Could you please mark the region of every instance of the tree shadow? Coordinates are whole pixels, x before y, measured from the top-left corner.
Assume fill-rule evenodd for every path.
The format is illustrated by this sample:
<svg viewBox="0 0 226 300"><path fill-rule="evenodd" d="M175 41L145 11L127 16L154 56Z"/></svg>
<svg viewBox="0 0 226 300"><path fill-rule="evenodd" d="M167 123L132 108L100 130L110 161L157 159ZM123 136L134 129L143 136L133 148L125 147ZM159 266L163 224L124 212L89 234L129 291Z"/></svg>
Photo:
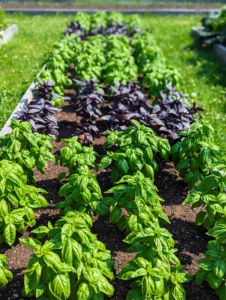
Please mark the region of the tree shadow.
<svg viewBox="0 0 226 300"><path fill-rule="evenodd" d="M223 87L225 87L226 86L225 79L226 67L226 63L223 62L221 58L218 57L216 53L214 53L214 51L213 47L202 46L200 43L194 40L194 42L186 47L185 46L185 51L191 50L195 53L195 57L189 58L187 58L187 62L192 65L198 68L197 69L196 75L206 81L206 83L210 84L211 85L219 85Z"/></svg>

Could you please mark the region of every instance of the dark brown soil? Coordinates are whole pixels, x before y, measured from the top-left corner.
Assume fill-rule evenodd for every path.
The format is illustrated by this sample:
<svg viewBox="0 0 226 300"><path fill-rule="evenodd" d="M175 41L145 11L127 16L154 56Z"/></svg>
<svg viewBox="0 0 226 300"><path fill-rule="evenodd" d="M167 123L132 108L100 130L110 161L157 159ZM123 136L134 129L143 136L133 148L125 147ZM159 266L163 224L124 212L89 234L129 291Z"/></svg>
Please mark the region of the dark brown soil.
<svg viewBox="0 0 226 300"><path fill-rule="evenodd" d="M187 194L187 189L171 162L166 163L162 160L158 158L159 170L156 174L155 182L159 190L159 194L165 201L163 205L164 210L171 220L171 224L166 226L173 235L178 249L178 256L185 271L192 275L196 274L197 268L196 261L202 257L206 249L208 238L203 228L195 226L194 222L197 210L192 211L190 207L181 205ZM14 278L12 282L7 284L0 292L0 300L17 299L21 297L21 292L23 285L23 275L29 260L32 251L19 243L18 239L13 247L9 247L5 245L0 245L0 253L5 253L9 264L9 269L14 273ZM123 241L125 234L119 231L116 226L112 225L107 217L95 217L94 221L93 232L97 234L99 239L106 244L107 249L111 250L112 255L115 261L115 273L118 274L124 264L132 259L135 255L126 253L127 245ZM58 219L58 210L55 206L60 199L57 193L60 187L60 183L56 179L60 172L65 169L50 162L45 174L41 174L35 169L35 175L37 179L37 186L46 189L48 192L47 199L49 203L49 209L37 209L35 214L38 225L46 225L49 219L53 223ZM62 112L57 113L60 129L59 139L53 142L54 149L54 153L58 154L63 145L60 141L60 138L71 137L75 131L75 125L80 119L74 111L73 104L66 103L62 108ZM213 300L218 299L213 290L209 287L207 283L197 286L193 280L185 285L188 300ZM128 282L117 280L112 281L115 288L115 295L110 299L117 300L125 300L130 286ZM110 188L111 184L109 176L111 171L107 171L99 172L97 176L103 192ZM101 146L106 138L101 137L94 140L94 147L99 153L103 152ZM29 237L31 229L27 229L22 237Z"/></svg>
<svg viewBox="0 0 226 300"><path fill-rule="evenodd" d="M0 1L0 6L4 9L39 9L37 10L44 9L87 9L91 10L95 9L106 10L115 10L119 9L124 10L132 10L132 11L141 9L150 10L173 9L171 8L178 9L216 9L222 6L222 5L213 4L209 3L203 4L205 3L199 4L200 3L188 4L181 4L175 3L170 5L168 4L147 4L127 5L109 5L111 4L102 5L70 4L39 4L19 3L15 4L11 3L1 3Z"/></svg>

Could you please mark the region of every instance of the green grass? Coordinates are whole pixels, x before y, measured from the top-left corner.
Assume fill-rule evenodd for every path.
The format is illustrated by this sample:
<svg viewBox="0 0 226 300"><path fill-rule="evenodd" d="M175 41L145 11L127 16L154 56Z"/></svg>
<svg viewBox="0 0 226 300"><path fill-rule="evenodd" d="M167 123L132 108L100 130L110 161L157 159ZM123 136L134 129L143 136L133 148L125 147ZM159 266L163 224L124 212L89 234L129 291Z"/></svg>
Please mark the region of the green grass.
<svg viewBox="0 0 226 300"><path fill-rule="evenodd" d="M40 69L43 65L46 56L50 51L54 43L60 40L63 31L67 24L71 19L71 17L63 15L49 16L32 16L16 14L14 15L7 15L7 22L10 24L18 24L19 28L19 33L9 42L0 48L0 110L1 114L0 123L1 128L33 80Z"/></svg>
<svg viewBox="0 0 226 300"><path fill-rule="evenodd" d="M225 112L226 108L225 104L226 98L226 65L219 59L215 55L210 49L202 49L194 44L194 38L190 36L192 26L200 25L200 17L196 16L160 16L146 15L141 17L147 27L153 29L153 33L158 44L163 50L168 62L179 70L182 75L180 90L189 94L192 101L196 100L200 107L205 107L204 117L212 123L216 131L216 141L223 149L226 139L226 121ZM74 18L71 16L60 15L48 16L30 16L18 15L8 15L8 22L19 24L19 34L7 44L0 49L0 107L1 115L0 126L2 126L42 66L45 58L51 49L54 42L59 41L62 32L68 22Z"/></svg>

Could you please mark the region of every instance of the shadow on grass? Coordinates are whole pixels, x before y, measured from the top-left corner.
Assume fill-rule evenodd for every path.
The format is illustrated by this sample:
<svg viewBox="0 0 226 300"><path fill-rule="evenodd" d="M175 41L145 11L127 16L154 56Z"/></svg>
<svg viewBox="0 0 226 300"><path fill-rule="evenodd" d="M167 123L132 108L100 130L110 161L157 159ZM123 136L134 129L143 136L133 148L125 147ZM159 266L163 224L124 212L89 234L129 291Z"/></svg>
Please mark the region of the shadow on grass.
<svg viewBox="0 0 226 300"><path fill-rule="evenodd" d="M195 41L194 42L194 43L186 47L185 46L185 51L192 50L195 54L196 56L192 58L187 59L188 63L192 64L193 66L197 67L197 72L196 74L198 77L205 78L206 83L208 83L211 85L219 85L223 87L226 87L226 82L225 78L226 72L226 63L222 61L222 59L218 57L216 53L214 53L214 51L213 47L209 47L203 46L199 43Z"/></svg>

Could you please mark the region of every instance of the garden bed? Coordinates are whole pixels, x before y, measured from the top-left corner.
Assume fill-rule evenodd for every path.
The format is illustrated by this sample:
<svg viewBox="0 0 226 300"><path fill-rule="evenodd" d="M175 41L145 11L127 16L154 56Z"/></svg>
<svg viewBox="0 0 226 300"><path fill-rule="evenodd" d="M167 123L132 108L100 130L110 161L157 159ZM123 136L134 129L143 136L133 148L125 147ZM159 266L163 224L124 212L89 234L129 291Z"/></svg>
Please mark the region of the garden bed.
<svg viewBox="0 0 226 300"><path fill-rule="evenodd" d="M15 23L14 25L10 25L5 31L0 31L0 45L7 43L10 39L12 39L15 34L18 33L18 27Z"/></svg>
<svg viewBox="0 0 226 300"><path fill-rule="evenodd" d="M196 227L194 224L195 217L200 209L191 210L190 206L182 206L182 203L187 195L187 187L179 176L172 163L163 161L157 154L155 157L159 166L159 170L155 172L155 183L159 190L159 194L165 201L163 205L164 212L169 216L171 223L165 226L172 234L175 241L175 245L178 249L177 255L180 260L183 267L190 275L195 275L198 269L196 261L203 257L203 253L204 253L209 239L205 233L206 231L201 227ZM101 103L102 112L104 116L105 118L100 119L101 113L98 113L98 104L96 107L92 102L91 108L87 105L87 110L81 111L81 106L79 110L79 105L82 105L82 96L81 91L78 91L77 85L84 85L84 83L79 82L74 78L75 85L69 84L71 77L79 74L79 64L73 63L69 64L67 70L70 69L69 74L61 70L60 72L61 77L57 76L55 84L56 84L56 92L63 93L71 98L72 102L65 102L62 106L62 111L55 113L59 124L59 133L56 140L52 142L54 148L53 152L55 156L59 155L60 151L65 145L62 141L63 138L69 138L76 134L76 130L79 137L80 141L84 141L86 136L88 142L95 147L93 148L102 158L105 153L103 149L103 145L105 141L105 137L102 133L109 129L109 123L104 120L112 121L111 127L117 128L113 121L114 117L107 115L117 110L112 110L112 106L115 106L109 100L117 96L112 96L109 88L106 93L102 93L104 96L100 96L101 92L94 90L86 93L95 93L88 96L89 97L96 97ZM36 184L38 188L43 188L48 191L47 200L50 206L46 209L35 209L35 217L37 222L36 226L43 225L47 225L47 221L51 221L53 225L59 217L59 210L57 209L57 205L61 200L58 194L59 189L65 182L65 180L58 181L57 178L62 171L68 172L66 168L62 167L58 164L54 166L54 163L50 162L45 174L41 175L37 170L34 170L37 182ZM94 225L92 231L93 233L97 234L99 240L103 242L110 251L115 262L114 272L116 276L121 270L124 265L132 259L133 259L136 253L130 254L126 253L128 245L122 241L126 236L126 232L120 232L117 228L117 226L110 223L109 217L100 217L94 216L93 219ZM11 299L15 299L21 297L21 292L23 285L23 274L27 266L30 256L34 251L26 248L16 240L13 247L3 246L1 248L1 252L6 254L10 270L13 270L14 278L12 282L7 285L1 292L0 297ZM144 177L151 183L152 174L146 172L157 168L152 167L151 162L156 163L154 159L150 158L150 156L146 157L146 151L151 149L145 149L144 136L142 137L142 130L137 131L138 148L134 148L135 143L129 145L139 153L139 144L143 146L142 159L143 159L142 164L137 157L141 154L135 155L137 162L134 167L134 158L133 160L133 164L129 162L129 164L126 162L128 168L134 169L137 173L144 172ZM36 98L37 96L36 108L33 104L29 109L33 110L32 121L34 116L36 112L36 117L41 110L39 105L43 103L45 111L50 110L51 112L51 107L48 108L49 102L47 100L50 95L51 101L55 101L51 96L53 84L50 81L46 82L48 73L43 72L41 75L44 82L42 82L43 86L36 87ZM218 298L214 295L214 291L209 288L206 282L198 286L197 286L193 280L184 285L187 291L187 299L209 299L213 300ZM101 158L101 162L99 165L100 170L92 169L92 173L96 175L98 182L97 184L100 188L104 197L104 192L113 186L110 176L111 170L111 163L104 165ZM89 114L92 121L92 127L97 126L100 132L100 134L95 137L93 141L88 139L86 135L86 131L84 130L82 134L78 130L79 126L85 123L81 121L82 117L90 121L88 115ZM119 280L111 280L115 288L115 295L110 299L125 299L127 294L130 289L130 283ZM133 109L138 109L139 105L142 106L143 101L147 100L147 104L152 104L151 99L145 99L148 93L147 88L144 87L144 100L141 92L139 95L139 86L137 91L138 91L137 101L133 100ZM157 138L156 146L152 150L154 153L159 152L164 158L164 152L166 153L164 145L169 142L160 138ZM43 119L47 126L45 125L38 128L42 131L47 129L50 130L54 130L54 127L48 127L50 119L52 122L54 118L51 114L48 119L48 113L47 115L47 119ZM157 203L145 206L150 209L151 205L154 212L157 216L157 218L162 218L161 213L159 217L159 212L155 211L155 204L157 208ZM135 74L129 75L131 80L135 78L141 80L140 72ZM23 237L34 236L31 234L31 229L26 228ZM62 82L60 79L68 82L67 86L72 88L69 90L64 90ZM79 161L79 153L76 164L76 168L81 166L84 171L81 158ZM142 114L140 110L140 115L136 112L136 117L144 123L142 124L146 124L144 119L141 119ZM127 169L125 173L125 162L124 164L124 170L118 169L119 174L129 174ZM128 159L129 155L126 157L124 153L117 152L116 154L127 158L125 159L121 159L121 161ZM103 214L103 208L103 204L99 203L100 205L98 214ZM74 95L78 92L76 99L80 99L77 103L73 103ZM175 261L169 259L169 267L175 268L170 264L175 264ZM83 176L86 173L80 173L80 181L83 185ZM132 212L125 206L123 209L123 213ZM95 211L95 200L92 204L90 201L90 207ZM138 237L139 232L130 227L129 227L128 231L133 230ZM85 182L86 188L81 193L82 197L86 190L89 192L89 189ZM136 194L136 200L142 199L143 195ZM14 241L10 240L6 240L9 245L12 245ZM172 87L169 83L167 89L172 92ZM108 81L108 86L113 86L114 82ZM124 76L126 72L124 71L117 75L120 76ZM136 84L131 83L132 88L136 90ZM122 105L123 101L122 99L118 101L118 105ZM114 209L111 207L111 219L113 223L112 214ZM107 79L111 79L111 74L109 71ZM94 198L99 196L99 192L95 195L92 191ZM148 221L144 221L150 224L150 215L148 215ZM90 85L92 87L95 81L91 80ZM88 162L88 165L92 168L95 166ZM153 127L152 122L149 122L148 126ZM146 198L153 197L146 193ZM79 196L72 200L79 201ZM24 114L29 117L28 110ZM64 263L69 263L65 259L63 256ZM94 112L95 118L92 118L92 112ZM149 141L150 137L147 133L147 140ZM127 51L126 54L130 55L131 51ZM29 135L30 140L27 138L27 142L31 140L31 135ZM46 92L47 89L48 95L43 96ZM129 127L128 122L123 123ZM90 155L87 155L89 160L91 161ZM137 212L137 216L142 216L143 212L141 215ZM21 261L21 253L23 253L23 258ZM103 89L106 89L106 84L104 84ZM51 60L49 60L49 66L51 66ZM40 122L40 116L36 119ZM155 142L147 142L154 145ZM113 152L117 147L113 146ZM65 211L61 210L61 213L65 214ZM84 280L88 280L84 274ZM184 95L180 94L180 97L186 96ZM91 149L83 148L87 151ZM40 169L40 164L36 166ZM151 166L151 168L147 169L147 166ZM86 205L84 201L81 205ZM134 61L133 60L129 60L130 63ZM120 93L126 93L120 90ZM77 145L73 150L77 147L82 145ZM133 188L136 186L133 182ZM63 51L64 55L67 51ZM126 105L129 107L128 101ZM175 110L173 114L177 114ZM137 218L137 222L139 225L139 221ZM26 243L24 239L22 243ZM86 257L84 254L84 258L86 261ZM113 293L105 293L111 295ZM116 144L116 141L111 143ZM37 285L36 286L32 289L36 289ZM168 152L170 147L168 145ZM72 160L74 157L72 153ZM135 174L132 176L139 176ZM28 119L24 118L23 121ZM176 139L175 135L172 136ZM160 201L157 196L155 197ZM57 74L59 75L59 69ZM175 76L177 74L175 70ZM41 95L41 98L37 99ZM45 96L49 96L46 99ZM26 124L21 126L27 126ZM67 161L70 158L66 158ZM64 200L63 203L67 203ZM136 202L136 205L140 202ZM41 207L40 205L35 207ZM121 207L120 209L120 215L121 213ZM8 237L2 237L6 239ZM157 245L159 251L161 251ZM56 250L61 248L55 248ZM26 273L28 277L28 272L26 272ZM147 184L146 189L148 190ZM68 205L69 210L71 209ZM38 93L38 88L40 88ZM117 89L115 89L117 94ZM99 99L102 97L102 100ZM131 106L130 108L132 113ZM124 82L125 78L123 78ZM30 123L34 123L34 121ZM90 190L92 190L91 186ZM102 199L101 194L100 197Z"/></svg>
<svg viewBox="0 0 226 300"><path fill-rule="evenodd" d="M192 211L190 206L182 206L182 203L186 197L187 193L187 188L175 169L173 163L169 162L165 162L160 158L158 158L159 170L156 174L155 179L155 183L159 190L159 194L165 201L163 205L164 212L170 217L171 224L167 225L167 229L172 233L178 249L177 255L185 271L191 275L195 275L198 268L196 264L197 260L203 257L209 239L204 228L195 226L194 222L198 209ZM108 217L93 217L94 225L92 230L111 252L115 262L115 274L118 274L124 265L134 257L134 254L125 252L129 245L121 241L126 237L125 233L119 231L116 225L112 224ZM9 269L12 270L14 277L12 282L7 284L0 292L0 299L17 299L21 297L21 293L23 286L23 275L33 250L29 249L20 243L18 239L12 248L2 244L0 248L0 253L5 253L9 264ZM36 209L35 216L38 225L47 225L48 220L54 224L59 217L59 211L55 206L60 200L58 193L61 185L57 180L58 174L66 169L51 162L50 162L45 174L41 174L35 169L35 176L37 180L37 187L43 188L48 191L47 200L50 206L46 209ZM65 144L60 141L63 138L68 138L74 135L76 123L79 123L81 117L77 116L73 104L66 102L62 107L62 112L56 113L59 125L59 137L53 143L54 148L53 153L58 156L60 150ZM188 300L214 300L218 298L206 282L198 286L193 280L185 284ZM110 299L117 300L125 300L127 294L130 289L129 282L116 279L112 281L115 289L115 295ZM99 171L97 177L103 193L107 190L112 187L110 176L110 169L103 171ZM96 151L100 154L104 153L102 146L105 140L104 136L95 139L93 144ZM33 229L27 228L22 237L34 236L29 232ZM107 129L107 124L102 122L101 128L103 131Z"/></svg>

